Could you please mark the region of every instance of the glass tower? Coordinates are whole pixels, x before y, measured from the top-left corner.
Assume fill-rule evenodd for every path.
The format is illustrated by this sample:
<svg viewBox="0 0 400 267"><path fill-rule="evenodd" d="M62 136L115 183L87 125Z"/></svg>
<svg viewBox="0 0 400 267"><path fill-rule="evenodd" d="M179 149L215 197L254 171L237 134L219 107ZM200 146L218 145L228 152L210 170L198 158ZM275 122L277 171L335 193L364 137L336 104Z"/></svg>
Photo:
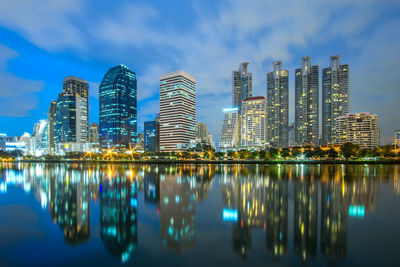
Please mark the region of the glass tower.
<svg viewBox="0 0 400 267"><path fill-rule="evenodd" d="M158 120L154 120L156 121L148 121L144 122L144 151L147 152L158 152L159 150L159 124Z"/></svg>
<svg viewBox="0 0 400 267"><path fill-rule="evenodd" d="M288 104L289 92L289 79L288 81L289 71L287 70L282 70L281 63L281 61L274 62L274 72L267 72L267 91L268 113L268 130L267 137L269 141L269 146L279 148L288 146L288 113L289 108Z"/></svg>
<svg viewBox="0 0 400 267"><path fill-rule="evenodd" d="M100 146L103 148L107 148L116 147L120 149L128 148L132 143L132 147L136 143L137 135L137 81L136 74L127 67L123 65L119 65L108 70L108 71L104 77L99 88L99 106L100 110L99 115L99 124Z"/></svg>
<svg viewBox="0 0 400 267"><path fill-rule="evenodd" d="M331 66L323 69L322 78L322 145L334 144L336 136L336 130L335 121L337 117L345 115L349 112L349 64L341 65L340 62L340 56L335 55L331 57Z"/></svg>
<svg viewBox="0 0 400 267"><path fill-rule="evenodd" d="M310 143L315 146L319 145L319 65L311 66L311 62L310 57L302 57L302 68L296 69L295 72L295 143L298 145L302 145L306 143Z"/></svg>

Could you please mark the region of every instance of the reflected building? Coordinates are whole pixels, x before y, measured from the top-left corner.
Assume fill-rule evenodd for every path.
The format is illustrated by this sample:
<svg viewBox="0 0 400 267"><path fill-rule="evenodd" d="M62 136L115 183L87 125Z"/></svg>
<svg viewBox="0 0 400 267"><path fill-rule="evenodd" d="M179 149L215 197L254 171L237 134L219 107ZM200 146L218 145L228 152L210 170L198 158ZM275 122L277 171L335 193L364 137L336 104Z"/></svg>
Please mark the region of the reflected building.
<svg viewBox="0 0 400 267"><path fill-rule="evenodd" d="M131 180L125 176L118 175L114 177L104 178L100 186L100 229L101 238L108 251L113 255L120 257L122 262L128 261L132 252L136 249L137 243L137 183L136 179Z"/></svg>
<svg viewBox="0 0 400 267"><path fill-rule="evenodd" d="M269 181L268 185L266 188L266 197L265 201L266 205L267 220L266 227L266 246L268 251L272 252L274 260L278 260L283 255L287 254L288 238L288 181L284 179L279 180L273 179Z"/></svg>
<svg viewBox="0 0 400 267"><path fill-rule="evenodd" d="M304 182L296 182L294 186L294 249L296 254L301 256L302 262L306 262L309 257L315 258L317 254L318 234L318 205L319 201L318 196L318 182L306 181Z"/></svg>
<svg viewBox="0 0 400 267"><path fill-rule="evenodd" d="M177 252L182 252L194 246L196 233L196 221L195 219L196 213L195 209L196 205L196 179L187 175L167 175L169 174L160 176L160 223L161 247L173 250Z"/></svg>
<svg viewBox="0 0 400 267"><path fill-rule="evenodd" d="M56 177L51 179L50 187L50 191L52 194L50 198L50 212L53 218L53 221L56 221L60 228L64 230L64 238L67 243L73 245L78 244L89 239L89 229L90 225L89 218L89 204L90 198L88 186L84 181L81 172L73 170L67 170L63 169L55 173ZM57 177L62 179L55 178Z"/></svg>

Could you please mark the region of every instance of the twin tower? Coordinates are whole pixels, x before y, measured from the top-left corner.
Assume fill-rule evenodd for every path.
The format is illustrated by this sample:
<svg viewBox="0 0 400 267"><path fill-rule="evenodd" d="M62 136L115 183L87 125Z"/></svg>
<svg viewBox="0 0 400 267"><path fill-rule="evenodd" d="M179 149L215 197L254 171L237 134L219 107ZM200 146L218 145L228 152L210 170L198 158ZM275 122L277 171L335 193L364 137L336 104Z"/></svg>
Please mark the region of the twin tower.
<svg viewBox="0 0 400 267"><path fill-rule="evenodd" d="M340 56L336 55L331 57L330 67L324 68L322 72L322 134L320 139L320 90L319 65L311 65L310 57L302 57L302 67L295 70L295 121L294 125L295 137L294 142L289 142L289 70L282 70L282 63L278 61L273 63L273 71L267 73L267 97L252 97L252 73L248 71L248 62L241 63L239 70L232 71L232 108L224 109L224 120L220 142L220 151L236 150L240 148L259 149L270 147L282 148L291 145L302 145L306 144L317 145L333 144L336 138L335 119L349 112L349 64L340 65Z"/></svg>

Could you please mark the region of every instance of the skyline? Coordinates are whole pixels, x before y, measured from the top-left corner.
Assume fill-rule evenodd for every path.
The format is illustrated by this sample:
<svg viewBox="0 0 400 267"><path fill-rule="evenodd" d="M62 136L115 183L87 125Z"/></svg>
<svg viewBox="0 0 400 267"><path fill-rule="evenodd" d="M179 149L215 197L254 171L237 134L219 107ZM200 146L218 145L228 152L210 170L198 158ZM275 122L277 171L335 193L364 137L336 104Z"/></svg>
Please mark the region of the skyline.
<svg viewBox="0 0 400 267"><path fill-rule="evenodd" d="M318 3L305 7L303 3L289 5L256 1L245 4L238 2L215 4L211 1L188 3L177 1L177 12L166 3L155 5L155 1L129 3L123 0L112 8L101 2L92 12L87 9L92 5L73 1L48 1L43 10L28 1L4 1L0 6L0 80L4 83L0 93L0 124L14 127L0 130L10 135L20 136L26 131L30 132L37 121L48 116L49 103L56 98L62 87L62 78L72 75L89 81L90 122L98 122L98 87L103 76L110 67L121 64L128 65L138 76L138 130L142 133L144 121L153 120L159 108L159 75L181 69L197 78L197 120L206 122L215 141L219 139L223 117L223 108L231 107L232 73L241 62L249 61L249 72L253 72L253 96L266 96L266 72L272 71L272 61L282 61L283 68L289 70L289 123L294 122L294 69L301 67L301 57L310 56L313 65L319 65L320 70L330 66L329 56L340 54L343 62L351 65L350 82L350 112L370 112L379 115L382 132L382 144L393 141L393 132L400 127L400 118L396 117L399 77L400 66L394 55L400 54L400 38L395 34L400 25L399 11L400 4L390 1L383 3L377 1L359 2L349 5L345 0L338 3ZM101 18L97 24L88 19L99 10ZM324 17L319 11L326 8L325 4L329 4L328 14ZM265 10L270 10L273 16L265 16ZM121 16L114 16L122 11Z"/></svg>

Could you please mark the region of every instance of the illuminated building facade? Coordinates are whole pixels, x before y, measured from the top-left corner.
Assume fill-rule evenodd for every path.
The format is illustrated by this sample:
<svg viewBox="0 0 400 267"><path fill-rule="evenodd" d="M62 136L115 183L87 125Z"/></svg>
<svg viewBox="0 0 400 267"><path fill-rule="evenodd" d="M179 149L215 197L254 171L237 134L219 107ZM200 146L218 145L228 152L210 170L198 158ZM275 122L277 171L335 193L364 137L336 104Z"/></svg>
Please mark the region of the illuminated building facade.
<svg viewBox="0 0 400 267"><path fill-rule="evenodd" d="M248 72L247 68L249 64L248 62L244 62L239 65L239 70L234 70L232 73L232 106L235 107L241 108L242 101L247 98L252 97L252 73Z"/></svg>
<svg viewBox="0 0 400 267"><path fill-rule="evenodd" d="M400 130L398 130L394 132L394 140L395 148L396 150L400 148Z"/></svg>
<svg viewBox="0 0 400 267"><path fill-rule="evenodd" d="M269 146L279 148L288 146L288 135L289 95L289 70L282 70L282 65L280 61L274 62L274 68L273 72L267 72L267 86L268 116L267 127L268 125L268 131L267 135Z"/></svg>
<svg viewBox="0 0 400 267"><path fill-rule="evenodd" d="M144 151L147 152L158 152L159 150L160 125L158 119L157 119L153 121L148 121L144 122Z"/></svg>
<svg viewBox="0 0 400 267"><path fill-rule="evenodd" d="M55 145L54 142L54 119L55 121L57 103L56 101L52 101L49 108L49 128L48 126L49 132L49 153L52 154L54 150Z"/></svg>
<svg viewBox="0 0 400 267"><path fill-rule="evenodd" d="M265 97L260 96L258 97L254 97L248 98L242 101L241 120L241 147L252 149L264 149L266 142L267 128L266 130L267 114L267 102Z"/></svg>
<svg viewBox="0 0 400 267"><path fill-rule="evenodd" d="M196 79L181 70L171 73L160 75L160 151L164 152L181 151L186 151L190 146L190 140L195 139L196 115Z"/></svg>
<svg viewBox="0 0 400 267"><path fill-rule="evenodd" d="M65 78L63 84L63 92L59 94L55 105L55 115L50 114L50 117L53 116L53 131L54 135L53 139L56 153L61 153L61 150L70 150L70 148L74 147L74 151L85 151L83 147L89 140L89 135L88 92L89 86L87 81L71 76ZM54 107L51 106L50 109Z"/></svg>
<svg viewBox="0 0 400 267"><path fill-rule="evenodd" d="M99 128L97 123L91 123L89 129L89 142L92 143L99 143Z"/></svg>
<svg viewBox="0 0 400 267"><path fill-rule="evenodd" d="M340 55L335 55L331 57L331 66L323 69L322 74L322 145L333 144L336 136L336 128L335 121L337 117L342 116L349 113L349 92L350 88L349 73L349 64L340 65Z"/></svg>
<svg viewBox="0 0 400 267"><path fill-rule="evenodd" d="M380 131L378 123L378 117L376 114L372 114L368 112L363 112L361 113L349 113L345 115L337 117L335 123L336 133L335 144L341 145L347 142L351 142L358 145L362 148L371 149L376 147L380 145Z"/></svg>
<svg viewBox="0 0 400 267"><path fill-rule="evenodd" d="M301 145L306 143L310 143L315 146L319 145L319 66L317 65L312 66L310 57L302 57L302 68L296 69L295 72L295 134L296 144Z"/></svg>
<svg viewBox="0 0 400 267"><path fill-rule="evenodd" d="M100 146L103 148L117 147L119 149L124 149L132 147L136 143L137 135L137 81L136 74L126 66L122 65L117 66L109 69L105 75L100 85L99 90L99 130Z"/></svg>
<svg viewBox="0 0 400 267"><path fill-rule="evenodd" d="M222 129L220 137L219 148L220 151L225 152L232 150L237 150L239 147L240 139L240 119L239 110L236 106L235 108L228 108L224 109L224 117Z"/></svg>

